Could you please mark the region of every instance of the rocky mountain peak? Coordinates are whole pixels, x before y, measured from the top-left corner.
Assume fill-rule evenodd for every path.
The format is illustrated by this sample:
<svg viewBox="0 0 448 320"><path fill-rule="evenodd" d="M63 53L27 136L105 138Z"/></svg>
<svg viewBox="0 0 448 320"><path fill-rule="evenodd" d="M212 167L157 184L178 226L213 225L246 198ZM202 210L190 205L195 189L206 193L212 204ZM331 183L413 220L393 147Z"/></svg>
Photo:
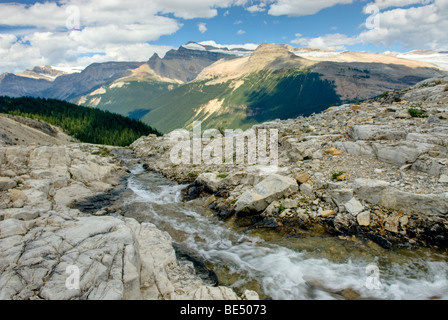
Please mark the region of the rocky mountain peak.
<svg viewBox="0 0 448 320"><path fill-rule="evenodd" d="M56 69L50 66L36 66L31 70L27 70L24 72L20 74L18 74L18 76L35 79L42 79L50 81L54 81L59 76L67 74L66 72L59 70Z"/></svg>

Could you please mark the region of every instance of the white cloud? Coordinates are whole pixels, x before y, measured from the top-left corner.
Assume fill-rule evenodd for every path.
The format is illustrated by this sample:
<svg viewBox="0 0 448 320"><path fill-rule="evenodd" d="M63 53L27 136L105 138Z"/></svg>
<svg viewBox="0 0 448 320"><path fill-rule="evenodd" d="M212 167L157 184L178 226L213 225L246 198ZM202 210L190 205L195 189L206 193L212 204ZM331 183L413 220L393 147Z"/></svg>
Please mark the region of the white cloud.
<svg viewBox="0 0 448 320"><path fill-rule="evenodd" d="M207 41L198 42L200 43L198 44L212 46L218 48L224 49L225 48L232 50L233 49L239 49L254 50L260 45L252 43L240 44L228 44L230 45L224 44L218 44L214 41L213 40L209 40Z"/></svg>
<svg viewBox="0 0 448 320"><path fill-rule="evenodd" d="M346 35L337 33L335 34L328 34L320 37L310 38L305 38L300 34L296 34L297 38L291 41L291 43L300 45L302 46L328 50L345 51L347 45L354 45L360 41L356 38L349 37Z"/></svg>
<svg viewBox="0 0 448 320"><path fill-rule="evenodd" d="M313 1L305 0L278 0L271 5L268 12L270 15L277 16L285 15L292 16L302 16L311 15L315 14L324 9L339 4L351 4L355 0L311 0Z"/></svg>
<svg viewBox="0 0 448 320"><path fill-rule="evenodd" d="M197 26L198 26L198 30L202 33L204 33L208 30L206 24L207 23L198 23Z"/></svg>
<svg viewBox="0 0 448 320"><path fill-rule="evenodd" d="M381 10L382 10L394 7L403 7L411 5L420 4L425 5L430 3L434 1L432 0L375 0L364 7L364 13L366 8L370 5L375 5Z"/></svg>
<svg viewBox="0 0 448 320"><path fill-rule="evenodd" d="M264 3L260 3L260 4L253 5L246 8L246 10L252 13L261 12L267 11L266 10L266 5Z"/></svg>
<svg viewBox="0 0 448 320"><path fill-rule="evenodd" d="M113 60L122 61L126 60L139 61L147 60L155 51L163 56L170 47L149 45L148 42L157 40L162 36L176 33L182 26L178 18L190 19L199 18L211 18L216 16L219 8L229 8L235 5L245 5L248 0L153 0L149 1L133 0L58 0L58 1L30 4L0 3L0 20L2 25L10 27L12 31L0 35L0 74L7 71L20 72L38 65L85 66L92 62ZM79 18L79 30L70 30L69 26L74 18ZM197 26L201 32L206 32L206 23ZM160 15L162 14L172 14L175 18ZM72 15L79 13L79 17Z"/></svg>
<svg viewBox="0 0 448 320"><path fill-rule="evenodd" d="M240 30L237 31L237 35L243 35L247 32L245 31L240 29Z"/></svg>
<svg viewBox="0 0 448 320"><path fill-rule="evenodd" d="M325 35L313 38L302 37L302 35L296 35L297 38L291 41L291 43L323 49L344 50L349 46L360 44L369 44L391 46L396 45L401 46L403 50L408 50L416 48L421 49L429 49L437 51L444 51L448 50L448 14L448 0L420 1L404 0L400 3L407 8L395 8L399 3L394 0L376 1L384 8L389 8L391 9L381 11L376 18L379 19L379 28L366 29L356 35L350 36L338 33ZM406 7L411 4L417 4L416 6Z"/></svg>
<svg viewBox="0 0 448 320"><path fill-rule="evenodd" d="M242 20L238 20L233 23L236 25L241 24L244 22Z"/></svg>
<svg viewBox="0 0 448 320"><path fill-rule="evenodd" d="M416 48L438 50L448 50L448 33L445 31L448 30L448 0L436 0L427 5L411 7L406 9L400 8L396 8L380 12L378 17L380 24L380 28L364 31L358 36L359 42L364 44L371 43L378 45L382 44L389 46L397 43L401 44L404 48ZM388 2L389 5L393 2Z"/></svg>

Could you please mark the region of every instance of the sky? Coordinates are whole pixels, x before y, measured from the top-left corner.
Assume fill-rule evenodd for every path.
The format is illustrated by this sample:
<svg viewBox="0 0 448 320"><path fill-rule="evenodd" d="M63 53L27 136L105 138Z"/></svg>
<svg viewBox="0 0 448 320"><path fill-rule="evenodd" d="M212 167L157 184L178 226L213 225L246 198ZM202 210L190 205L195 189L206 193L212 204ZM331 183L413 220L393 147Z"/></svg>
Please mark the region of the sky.
<svg viewBox="0 0 448 320"><path fill-rule="evenodd" d="M237 45L253 48L262 43L287 44L297 47L312 47L321 49L378 52L406 52L414 50L448 51L448 0L187 0L63 0L41 1L17 0L13 2L0 0L0 74L6 72L19 73L37 66L51 65L57 67L85 67L94 62L117 61L147 61L155 52L163 57L166 52L189 42L213 41L222 45Z"/></svg>

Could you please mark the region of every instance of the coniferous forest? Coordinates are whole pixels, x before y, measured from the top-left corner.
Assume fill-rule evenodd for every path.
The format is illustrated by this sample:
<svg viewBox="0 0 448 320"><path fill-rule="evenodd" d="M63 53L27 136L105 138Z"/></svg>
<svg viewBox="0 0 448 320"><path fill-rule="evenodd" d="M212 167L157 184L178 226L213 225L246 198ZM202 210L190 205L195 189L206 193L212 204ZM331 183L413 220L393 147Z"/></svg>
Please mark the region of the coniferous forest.
<svg viewBox="0 0 448 320"><path fill-rule="evenodd" d="M20 98L0 97L0 113L16 115L41 120L53 125L60 127L67 134L83 142L88 143L121 146L128 146L134 141L142 136L151 134L162 135L158 131L138 120L131 119L120 115L96 109L79 106L63 101L51 99L32 98L26 97Z"/></svg>

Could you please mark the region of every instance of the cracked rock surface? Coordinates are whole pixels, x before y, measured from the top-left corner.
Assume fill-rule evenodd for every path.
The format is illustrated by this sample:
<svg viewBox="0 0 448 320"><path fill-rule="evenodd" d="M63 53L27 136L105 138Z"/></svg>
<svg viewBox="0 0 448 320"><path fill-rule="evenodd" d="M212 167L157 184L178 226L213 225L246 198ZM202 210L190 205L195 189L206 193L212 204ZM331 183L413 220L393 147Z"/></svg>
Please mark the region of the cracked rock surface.
<svg viewBox="0 0 448 320"><path fill-rule="evenodd" d="M0 176L6 172L8 177L1 178L0 202L2 206L0 212L0 300L46 299L55 300L85 299L90 300L189 299L240 299L232 289L224 287L207 287L195 273L191 265L177 261L170 236L148 223L139 224L136 220L112 213L106 216L88 215L70 207L73 203L111 190L120 183L120 179L126 174L126 170L110 156L97 156L99 146L80 144L72 144L67 146L47 147L37 147L29 146L0 148Z"/></svg>

